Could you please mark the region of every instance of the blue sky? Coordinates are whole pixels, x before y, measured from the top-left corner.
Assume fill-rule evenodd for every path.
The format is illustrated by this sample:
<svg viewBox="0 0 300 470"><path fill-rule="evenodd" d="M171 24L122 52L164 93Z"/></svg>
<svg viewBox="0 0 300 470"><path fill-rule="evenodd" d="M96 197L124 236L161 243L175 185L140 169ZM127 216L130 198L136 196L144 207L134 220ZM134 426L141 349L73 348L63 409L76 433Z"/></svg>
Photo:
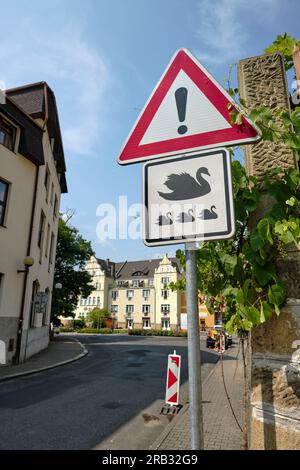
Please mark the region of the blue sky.
<svg viewBox="0 0 300 470"><path fill-rule="evenodd" d="M282 34L286 31L299 38L299 6L297 0L214 0L85 0L54 0L50 2L11 0L2 4L1 13L0 82L10 87L37 81L47 81L56 94L65 149L69 193L62 198L62 211L68 208L77 209L73 221L85 237L91 241L98 257L116 260L151 258L165 251L174 253L177 246L146 248L141 240L120 240L99 242L96 235L96 226L100 219L96 215L96 207L102 203L111 203L118 206L118 195L127 195L129 204L141 202L141 164L120 167L116 162L118 154L139 113L175 51L182 47L187 47L222 84L230 65L243 58L262 53L264 48L272 42L278 33Z"/></svg>

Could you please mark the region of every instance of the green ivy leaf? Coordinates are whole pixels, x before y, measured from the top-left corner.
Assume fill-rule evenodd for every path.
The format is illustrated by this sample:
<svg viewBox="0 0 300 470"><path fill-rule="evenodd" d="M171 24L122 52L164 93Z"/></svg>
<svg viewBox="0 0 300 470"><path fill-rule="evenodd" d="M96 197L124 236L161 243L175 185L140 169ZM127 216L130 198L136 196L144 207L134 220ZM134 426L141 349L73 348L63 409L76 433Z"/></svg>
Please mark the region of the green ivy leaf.
<svg viewBox="0 0 300 470"><path fill-rule="evenodd" d="M257 229L259 236L262 240L266 241L272 245L273 244L273 240L271 236L270 226L269 222L266 218L262 218L257 225Z"/></svg>
<svg viewBox="0 0 300 470"><path fill-rule="evenodd" d="M255 228L250 237L250 243L251 247L254 251L258 251L262 248L264 247L264 242L259 233L257 229L256 230Z"/></svg>
<svg viewBox="0 0 300 470"><path fill-rule="evenodd" d="M256 279L261 286L266 286L273 278L274 280L275 274L276 274L274 265L270 264L266 265L263 267L259 266L258 264L254 264L253 270L253 274Z"/></svg>
<svg viewBox="0 0 300 470"><path fill-rule="evenodd" d="M268 292L268 301L274 306L276 314L279 315L280 311L279 307L285 302L286 297L286 293L284 287L279 283L278 283L269 287Z"/></svg>
<svg viewBox="0 0 300 470"><path fill-rule="evenodd" d="M263 301L262 303L261 301L261 306L260 319L261 323L263 323L270 319L272 316L272 309L269 304L265 301Z"/></svg>
<svg viewBox="0 0 300 470"><path fill-rule="evenodd" d="M223 265L225 271L229 276L233 276L235 268L237 264L237 256L233 255L230 255L225 253L222 253L218 255L220 260Z"/></svg>

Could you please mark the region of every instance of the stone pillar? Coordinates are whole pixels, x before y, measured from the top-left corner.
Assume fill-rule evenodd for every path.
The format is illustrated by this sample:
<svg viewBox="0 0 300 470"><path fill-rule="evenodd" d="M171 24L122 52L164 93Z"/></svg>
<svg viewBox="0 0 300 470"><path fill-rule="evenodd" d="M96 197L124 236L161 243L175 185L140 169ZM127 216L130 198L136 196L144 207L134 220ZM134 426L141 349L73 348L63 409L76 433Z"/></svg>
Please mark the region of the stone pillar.
<svg viewBox="0 0 300 470"><path fill-rule="evenodd" d="M252 352L250 385L251 394L249 449L300 449L300 251L294 248L290 248L287 260L277 260L281 276L286 282L288 290L288 302L278 318L275 314L272 319L254 330L251 341L251 348ZM264 105L273 109L280 108L289 109L289 98L282 54L276 53L253 57L239 61L238 76L240 93L250 109ZM279 165L284 168L297 167L293 154L283 143L275 144L268 142L261 141L254 145L250 145L245 148L246 167L248 174L254 175L261 180L267 171ZM270 206L270 201L262 194L262 202L251 223L255 224L258 219Z"/></svg>

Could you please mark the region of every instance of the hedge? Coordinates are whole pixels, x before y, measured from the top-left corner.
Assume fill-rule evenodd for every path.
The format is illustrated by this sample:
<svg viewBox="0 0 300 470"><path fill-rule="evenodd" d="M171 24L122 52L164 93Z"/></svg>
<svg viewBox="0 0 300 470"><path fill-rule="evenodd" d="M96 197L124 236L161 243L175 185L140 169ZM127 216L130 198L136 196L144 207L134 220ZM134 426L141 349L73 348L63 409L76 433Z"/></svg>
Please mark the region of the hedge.
<svg viewBox="0 0 300 470"><path fill-rule="evenodd" d="M147 336L158 336L179 337L187 337L187 332L178 332L170 330L171 331L161 330L155 330L151 329L147 330L143 329L133 329L128 331L129 336L130 335Z"/></svg>

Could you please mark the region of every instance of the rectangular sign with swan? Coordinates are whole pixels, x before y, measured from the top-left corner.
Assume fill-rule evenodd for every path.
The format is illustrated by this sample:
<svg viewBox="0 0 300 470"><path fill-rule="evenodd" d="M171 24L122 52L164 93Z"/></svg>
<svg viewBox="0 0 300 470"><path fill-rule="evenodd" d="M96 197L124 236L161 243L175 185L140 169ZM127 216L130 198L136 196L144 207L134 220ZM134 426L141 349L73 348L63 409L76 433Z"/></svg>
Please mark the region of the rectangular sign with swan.
<svg viewBox="0 0 300 470"><path fill-rule="evenodd" d="M175 157L166 158L149 162L144 165L143 178L143 205L144 209L143 216L144 241L147 246L151 246L223 239L231 238L235 233L234 210L232 188L230 155L228 150L224 148L203 152L196 152L188 156L184 155Z"/></svg>

